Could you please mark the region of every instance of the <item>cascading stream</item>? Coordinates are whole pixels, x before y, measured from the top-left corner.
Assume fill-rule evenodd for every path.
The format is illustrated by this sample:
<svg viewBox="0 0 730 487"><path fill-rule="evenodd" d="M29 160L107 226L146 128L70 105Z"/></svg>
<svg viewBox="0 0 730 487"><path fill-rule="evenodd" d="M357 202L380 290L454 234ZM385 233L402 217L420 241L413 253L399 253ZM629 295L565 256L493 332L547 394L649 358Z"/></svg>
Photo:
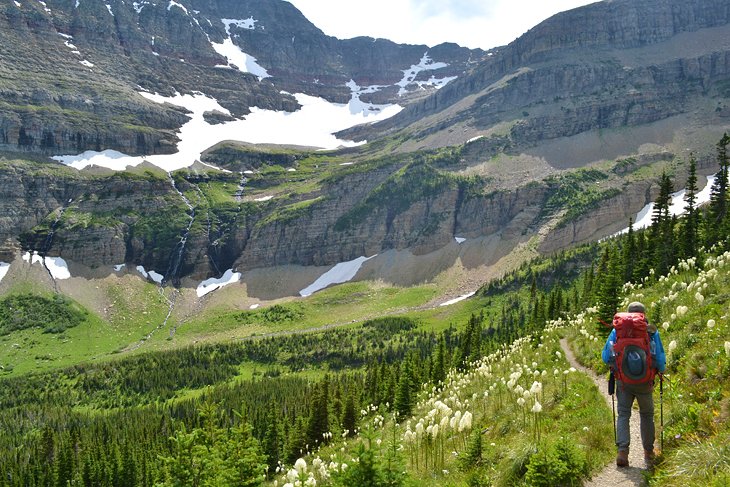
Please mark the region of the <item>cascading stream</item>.
<svg viewBox="0 0 730 487"><path fill-rule="evenodd" d="M168 310L163 322L150 332L140 341L126 348L125 351L132 351L139 348L159 330L166 327L174 310L177 297L179 293L177 287L179 284L179 273L183 260L186 245L189 234L196 217L196 212L195 208L188 199L177 187L171 173L167 172L172 186L188 208L189 210L189 221L179 241L173 249L167 269L161 282L158 289L160 294L168 303ZM169 299L165 292L165 286L168 282L172 282L173 286L171 292ZM176 328L172 327L169 335L173 336Z"/></svg>
<svg viewBox="0 0 730 487"><path fill-rule="evenodd" d="M174 179L170 173L168 173L172 186L189 209L189 221L186 228L183 233L182 237L173 250L171 258L166 272L163 279L162 285L166 284L168 281L172 281L174 287L179 286L179 273L183 260L186 245L190 230L195 220L196 214L195 208L188 199L177 187Z"/></svg>
<svg viewBox="0 0 730 487"><path fill-rule="evenodd" d="M248 180L244 173L241 173L241 179L239 183L239 185L235 194L235 198L237 202L241 202L243 197L245 186Z"/></svg>
<svg viewBox="0 0 730 487"><path fill-rule="evenodd" d="M47 252L51 249L56 230L61 219L69 204L73 203L73 198L71 198L65 204L61 206L55 220L50 226L49 231L42 247L38 252L38 253L41 258L41 262L53 282L54 290L57 294L58 291L56 279L47 264L46 259Z"/></svg>

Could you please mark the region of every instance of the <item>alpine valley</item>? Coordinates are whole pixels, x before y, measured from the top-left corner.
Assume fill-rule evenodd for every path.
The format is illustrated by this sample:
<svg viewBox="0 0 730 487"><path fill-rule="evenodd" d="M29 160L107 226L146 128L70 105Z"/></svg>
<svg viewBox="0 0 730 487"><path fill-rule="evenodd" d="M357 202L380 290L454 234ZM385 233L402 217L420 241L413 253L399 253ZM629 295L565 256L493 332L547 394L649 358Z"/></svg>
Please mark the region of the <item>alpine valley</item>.
<svg viewBox="0 0 730 487"><path fill-rule="evenodd" d="M632 300L645 300L651 322L663 323L676 351L667 368L672 382L666 451L645 475L653 485L723 485L730 479L727 380L730 373L728 147L730 126L730 3L726 0L605 0L552 16L508 45L484 51L452 44L410 45L362 36L343 40L326 35L285 0L3 0L0 4L0 486L271 485L577 485L602 473L613 452L609 412L588 374L571 372L565 336L581 363L603 373L596 357L608 332L595 325ZM681 467L693 454L718 460L691 471Z"/></svg>

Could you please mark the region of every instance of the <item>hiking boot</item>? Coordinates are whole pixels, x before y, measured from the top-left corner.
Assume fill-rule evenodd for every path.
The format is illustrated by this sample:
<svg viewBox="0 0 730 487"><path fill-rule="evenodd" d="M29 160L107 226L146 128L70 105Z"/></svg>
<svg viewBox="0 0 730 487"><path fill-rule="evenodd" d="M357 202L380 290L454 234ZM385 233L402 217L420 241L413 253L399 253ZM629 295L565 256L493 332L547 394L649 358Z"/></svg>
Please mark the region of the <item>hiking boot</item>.
<svg viewBox="0 0 730 487"><path fill-rule="evenodd" d="M629 454L628 450L619 450L616 459L616 465L619 467L625 467L629 466L628 455Z"/></svg>
<svg viewBox="0 0 730 487"><path fill-rule="evenodd" d="M652 468L654 465L655 458L655 454L653 450L645 450L644 453L644 457L645 463L647 467Z"/></svg>

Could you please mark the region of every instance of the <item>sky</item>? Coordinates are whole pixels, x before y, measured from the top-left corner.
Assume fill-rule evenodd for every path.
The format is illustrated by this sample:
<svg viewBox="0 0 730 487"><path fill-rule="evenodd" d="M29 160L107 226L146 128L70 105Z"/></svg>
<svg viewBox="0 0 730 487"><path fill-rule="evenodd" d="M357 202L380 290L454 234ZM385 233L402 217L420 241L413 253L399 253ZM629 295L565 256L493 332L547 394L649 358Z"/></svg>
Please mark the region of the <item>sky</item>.
<svg viewBox="0 0 730 487"><path fill-rule="evenodd" d="M313 23L327 34L343 39L361 36L384 38L400 43L435 45L445 42L455 42L466 47L488 49L507 44L528 30L556 13L591 3L597 0L369 0L365 1L343 0L332 2L321 0L287 0L294 5Z"/></svg>

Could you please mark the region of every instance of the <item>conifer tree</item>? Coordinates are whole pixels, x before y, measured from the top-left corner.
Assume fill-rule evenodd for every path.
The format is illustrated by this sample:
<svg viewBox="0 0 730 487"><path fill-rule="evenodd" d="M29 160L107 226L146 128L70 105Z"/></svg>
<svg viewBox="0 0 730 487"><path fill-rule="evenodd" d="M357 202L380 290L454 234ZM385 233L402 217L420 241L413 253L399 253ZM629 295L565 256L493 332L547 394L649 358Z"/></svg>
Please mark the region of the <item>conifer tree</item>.
<svg viewBox="0 0 730 487"><path fill-rule="evenodd" d="M355 405L354 393L350 392L347 396L343 413L342 422L342 426L343 430L347 431L347 436L351 437L355 435L355 431L357 428L357 413Z"/></svg>
<svg viewBox="0 0 730 487"><path fill-rule="evenodd" d="M226 435L222 430L217 436L219 440L215 445L215 450L222 460L220 468L215 471L211 485L226 487L252 487L260 485L265 477L266 467L266 456L262 453L258 441L252 436L252 428L240 412L234 411L239 420L238 424L229 430Z"/></svg>
<svg viewBox="0 0 730 487"><path fill-rule="evenodd" d="M633 280L636 255L636 241L633 226L633 219L629 218L629 225L627 234L624 240L622 255L623 267L623 279L625 283Z"/></svg>
<svg viewBox="0 0 730 487"><path fill-rule="evenodd" d="M470 354L468 358L468 362L472 363L476 361L482 357L482 337L483 325L482 327L483 319L483 312L480 312L479 318L475 321L471 331L471 349Z"/></svg>
<svg viewBox="0 0 730 487"><path fill-rule="evenodd" d="M281 458L281 446L280 428L275 405L271 404L269 408L268 422L263 441L263 452L267 458L268 475L270 476L274 474Z"/></svg>
<svg viewBox="0 0 730 487"><path fill-rule="evenodd" d="M688 174L684 199L685 203L685 215L684 224L682 229L683 257L688 258L693 257L697 255L697 249L699 222L699 213L696 205L698 188L697 185L696 162L694 155L690 155Z"/></svg>
<svg viewBox="0 0 730 487"><path fill-rule="evenodd" d="M400 418L404 418L410 416L413 405L411 390L412 390L412 376L409 361L406 360L401 367L401 369L396 392L394 407Z"/></svg>
<svg viewBox="0 0 730 487"><path fill-rule="evenodd" d="M432 375L432 382L435 384L444 383L446 378L445 361L445 339L443 333L439 337L439 339L436 354L436 358L434 364Z"/></svg>
<svg viewBox="0 0 730 487"><path fill-rule="evenodd" d="M589 268L585 272L583 282L583 287L582 298L581 305L586 306L592 304L594 293L594 277L595 271L594 266L592 263Z"/></svg>
<svg viewBox="0 0 730 487"><path fill-rule="evenodd" d="M610 247L607 246L602 256L598 270L598 282L599 286L598 293L598 310L599 319L604 323L599 325L599 329L604 329L603 324L607 323L611 323L620 301L619 294L620 285L616 260L613 256Z"/></svg>
<svg viewBox="0 0 730 487"><path fill-rule="evenodd" d="M669 210L671 203L671 195L673 190L671 178L666 173L662 173L660 181L660 192L654 204L654 209L652 215L652 225L650 233L654 258L654 268L657 276L666 274L674 261L674 245L673 220Z"/></svg>
<svg viewBox="0 0 730 487"><path fill-rule="evenodd" d="M729 224L728 207L729 202L728 189L728 174L730 163L728 158L727 147L730 143L730 137L726 132L717 145L718 155L717 159L720 169L716 176L714 183L711 190L708 227L707 225L708 235L707 244L711 245L726 237Z"/></svg>
<svg viewBox="0 0 730 487"><path fill-rule="evenodd" d="M292 465L295 461L306 453L307 442L306 427L303 416L298 416L291 428L290 428L285 450L285 462Z"/></svg>
<svg viewBox="0 0 730 487"><path fill-rule="evenodd" d="M309 420L306 433L307 442L312 449L317 445L322 444L324 440L323 434L330 431L328 405L329 407L329 376L325 375L324 379L320 383L311 404Z"/></svg>

